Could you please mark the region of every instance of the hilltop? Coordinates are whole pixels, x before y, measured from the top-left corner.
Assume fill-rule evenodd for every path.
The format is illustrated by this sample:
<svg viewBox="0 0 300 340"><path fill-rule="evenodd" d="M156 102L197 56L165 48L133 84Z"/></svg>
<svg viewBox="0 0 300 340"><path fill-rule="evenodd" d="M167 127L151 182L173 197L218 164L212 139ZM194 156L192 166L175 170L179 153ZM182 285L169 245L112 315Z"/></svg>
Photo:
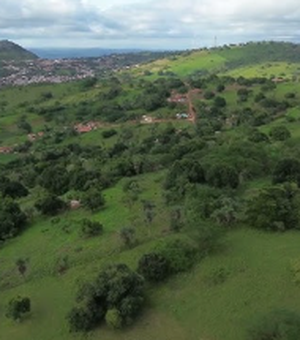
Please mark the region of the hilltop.
<svg viewBox="0 0 300 340"><path fill-rule="evenodd" d="M299 73L300 65L300 45L283 42L258 42L236 45L226 45L218 48L193 50L178 53L178 54L143 65L136 73L138 75L144 75L153 77L166 76L174 74L178 76L190 76L195 75L200 76L204 76L212 74L234 75L252 77L257 75L269 77L273 75L278 76L282 73L286 73L285 75L292 76Z"/></svg>
<svg viewBox="0 0 300 340"><path fill-rule="evenodd" d="M12 42L7 40L4 40L0 41L0 61L3 60L10 60L8 61L14 60L18 61L25 60L33 60L39 58L35 54Z"/></svg>

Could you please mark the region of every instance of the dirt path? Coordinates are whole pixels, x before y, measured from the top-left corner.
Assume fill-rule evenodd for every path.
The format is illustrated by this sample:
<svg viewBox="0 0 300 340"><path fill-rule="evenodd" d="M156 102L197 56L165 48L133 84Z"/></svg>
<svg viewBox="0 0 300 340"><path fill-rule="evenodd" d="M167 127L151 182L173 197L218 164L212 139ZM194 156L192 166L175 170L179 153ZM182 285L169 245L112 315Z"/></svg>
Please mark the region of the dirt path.
<svg viewBox="0 0 300 340"><path fill-rule="evenodd" d="M196 110L193 104L192 97L193 94L199 92L196 90L189 90L188 95L187 93L188 107L188 112L189 116L188 120L194 124L196 124L197 115L196 114Z"/></svg>

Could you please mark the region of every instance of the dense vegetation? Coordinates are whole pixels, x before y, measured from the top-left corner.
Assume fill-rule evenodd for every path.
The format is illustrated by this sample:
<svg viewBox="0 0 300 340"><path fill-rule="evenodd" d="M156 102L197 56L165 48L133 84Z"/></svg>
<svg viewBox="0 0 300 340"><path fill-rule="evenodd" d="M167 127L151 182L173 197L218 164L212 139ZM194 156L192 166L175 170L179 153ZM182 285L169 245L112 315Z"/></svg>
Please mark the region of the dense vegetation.
<svg viewBox="0 0 300 340"><path fill-rule="evenodd" d="M278 339L293 339L299 335L299 286L300 170L299 155L300 107L299 84L292 80L277 83L268 78L249 78L195 73L186 77L165 74L155 78L146 75L141 77L124 72L105 79L88 79L74 84L37 86L5 89L1 95L1 146L9 148L11 153L0 155L0 235L1 245L0 308L8 317L0 326L2 334L14 332L16 340L61 338L67 340L77 336L108 339L164 339L168 336L177 339L198 339L202 337L228 340L263 339L271 332Z"/></svg>

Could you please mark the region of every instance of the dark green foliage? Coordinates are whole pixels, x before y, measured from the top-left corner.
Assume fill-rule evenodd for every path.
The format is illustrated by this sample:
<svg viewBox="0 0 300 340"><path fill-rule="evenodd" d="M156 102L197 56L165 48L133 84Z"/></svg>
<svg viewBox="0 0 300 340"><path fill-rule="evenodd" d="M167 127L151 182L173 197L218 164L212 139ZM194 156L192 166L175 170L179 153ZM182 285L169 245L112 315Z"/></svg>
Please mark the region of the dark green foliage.
<svg viewBox="0 0 300 340"><path fill-rule="evenodd" d="M300 316L293 312L285 310L276 310L266 315L260 319L250 328L249 333L249 340L298 340L300 337Z"/></svg>
<svg viewBox="0 0 300 340"><path fill-rule="evenodd" d="M204 98L208 100L209 100L215 97L215 96L214 92L210 91L206 91L204 94Z"/></svg>
<svg viewBox="0 0 300 340"><path fill-rule="evenodd" d="M287 182L294 182L298 184L299 186L300 182L300 163L297 159L287 158L278 162L273 173L273 182L274 184Z"/></svg>
<svg viewBox="0 0 300 340"><path fill-rule="evenodd" d="M14 321L19 320L21 320L23 316L31 310L31 302L29 298L27 297L22 297L18 296L17 298L13 298L8 304L6 313L6 317L9 318L13 319Z"/></svg>
<svg viewBox="0 0 300 340"><path fill-rule="evenodd" d="M19 129L23 130L28 134L32 132L32 127L28 122L26 119L22 118L18 123L17 125Z"/></svg>
<svg viewBox="0 0 300 340"><path fill-rule="evenodd" d="M216 90L218 90L216 91L220 93L223 92L225 90L225 86L222 84L220 84L218 85Z"/></svg>
<svg viewBox="0 0 300 340"><path fill-rule="evenodd" d="M86 308L80 307L76 307L71 310L67 316L68 324L69 322L70 331L75 332L86 332L92 329L96 325L96 321L94 319L93 314Z"/></svg>
<svg viewBox="0 0 300 340"><path fill-rule="evenodd" d="M250 139L248 140L254 143L267 142L269 141L269 137L264 133L259 131L260 130L254 129L250 134L248 138Z"/></svg>
<svg viewBox="0 0 300 340"><path fill-rule="evenodd" d="M40 180L40 185L51 192L52 193L57 195L61 195L65 193L69 190L69 175L64 167L59 165L55 166L52 166L48 165L41 175Z"/></svg>
<svg viewBox="0 0 300 340"><path fill-rule="evenodd" d="M18 204L8 199L0 199L0 240L4 240L8 238L13 237L20 233L24 228L27 221L26 215L22 212Z"/></svg>
<svg viewBox="0 0 300 340"><path fill-rule="evenodd" d="M104 319L105 319L110 326L115 327L121 327L131 323L142 307L144 300L144 281L142 277L130 269L124 264L113 265L102 271L93 283L82 286L78 293L78 301L81 302L82 307L73 309L68 316L70 327L72 331L87 331L92 329Z"/></svg>
<svg viewBox="0 0 300 340"><path fill-rule="evenodd" d="M168 260L163 256L158 253L152 252L153 253L144 254L140 259L138 263L138 271L146 280L155 282L159 282L165 279L170 273L170 266Z"/></svg>
<svg viewBox="0 0 300 340"><path fill-rule="evenodd" d="M214 102L214 106L218 108L222 108L226 107L227 103L225 99L223 97L217 96L216 98L215 96Z"/></svg>
<svg viewBox="0 0 300 340"><path fill-rule="evenodd" d="M114 129L108 129L110 130L106 130L102 132L102 134L103 138L107 139L117 134L117 131Z"/></svg>
<svg viewBox="0 0 300 340"><path fill-rule="evenodd" d="M63 201L58 197L54 195L49 194L42 198L35 203L35 206L39 212L40 211L43 215L53 216L64 210L66 207L66 203Z"/></svg>
<svg viewBox="0 0 300 340"><path fill-rule="evenodd" d="M290 138L291 136L291 134L289 130L284 126L276 126L271 129L269 134L272 139L276 141L284 141Z"/></svg>
<svg viewBox="0 0 300 340"><path fill-rule="evenodd" d="M184 159L180 161L176 161L171 167L167 174L165 185L165 189L173 191L175 196L178 199L182 198L185 193L187 189L189 184L205 183L205 177L204 170L201 164L196 160L188 158L189 159Z"/></svg>
<svg viewBox="0 0 300 340"><path fill-rule="evenodd" d="M89 219L84 219L80 221L81 227L81 234L84 236L88 237L92 237L100 235L103 233L103 225L100 223L95 221L87 220Z"/></svg>
<svg viewBox="0 0 300 340"><path fill-rule="evenodd" d="M27 189L19 182L15 181L10 181L10 180L6 178L2 178L0 184L0 192L1 190L3 196L5 197L8 196L12 198L16 198L23 197L27 196L29 193Z"/></svg>
<svg viewBox="0 0 300 340"><path fill-rule="evenodd" d="M194 264L197 254L197 248L195 243L188 237L181 237L178 236L163 240L154 250L154 253L158 254L167 261L169 269L169 274L177 273L188 270Z"/></svg>
<svg viewBox="0 0 300 340"><path fill-rule="evenodd" d="M100 190L96 188L91 188L83 195L82 202L84 206L92 211L96 211L104 207L105 203L105 200L102 194L101 190Z"/></svg>
<svg viewBox="0 0 300 340"><path fill-rule="evenodd" d="M288 99L292 99L296 98L296 94L293 92L289 92L285 94L285 98Z"/></svg>
<svg viewBox="0 0 300 340"><path fill-rule="evenodd" d="M253 198L249 201L246 214L248 223L255 228L273 231L285 231L291 229L299 229L299 223L300 193L298 188L292 184L287 183L282 186L276 186L263 189Z"/></svg>
<svg viewBox="0 0 300 340"><path fill-rule="evenodd" d="M239 183L239 175L237 171L233 166L225 164L214 164L207 170L206 175L206 179L207 183L218 188L229 187L234 189L238 187Z"/></svg>

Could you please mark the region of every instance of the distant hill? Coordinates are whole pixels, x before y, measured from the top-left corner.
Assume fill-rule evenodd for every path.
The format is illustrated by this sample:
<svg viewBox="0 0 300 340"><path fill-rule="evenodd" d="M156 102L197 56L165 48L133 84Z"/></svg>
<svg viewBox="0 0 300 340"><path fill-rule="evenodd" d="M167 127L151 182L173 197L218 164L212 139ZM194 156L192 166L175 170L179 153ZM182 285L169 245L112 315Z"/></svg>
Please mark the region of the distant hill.
<svg viewBox="0 0 300 340"><path fill-rule="evenodd" d="M36 59L39 57L33 53L14 43L10 41L6 40L2 40L1 42L0 40L0 60L27 60Z"/></svg>
<svg viewBox="0 0 300 340"><path fill-rule="evenodd" d="M93 48L33 48L30 50L41 58L49 59L78 58L90 58L99 57L107 55L115 54L134 53L141 52L141 50L135 49L115 49Z"/></svg>
<svg viewBox="0 0 300 340"><path fill-rule="evenodd" d="M222 73L230 73L235 70L244 75L243 69L255 66L265 68L270 66L269 63L285 63L286 65L281 65L283 69L287 65L293 64L293 70L297 70L300 62L300 45L291 43L279 42L260 42L256 43L252 42L247 44L224 46L210 49L202 49L182 52L176 55L170 56L161 60L157 60L142 67L136 71L140 75L144 73L153 77L174 74L181 76L188 76L193 74L204 75ZM259 68L257 73L262 72Z"/></svg>

